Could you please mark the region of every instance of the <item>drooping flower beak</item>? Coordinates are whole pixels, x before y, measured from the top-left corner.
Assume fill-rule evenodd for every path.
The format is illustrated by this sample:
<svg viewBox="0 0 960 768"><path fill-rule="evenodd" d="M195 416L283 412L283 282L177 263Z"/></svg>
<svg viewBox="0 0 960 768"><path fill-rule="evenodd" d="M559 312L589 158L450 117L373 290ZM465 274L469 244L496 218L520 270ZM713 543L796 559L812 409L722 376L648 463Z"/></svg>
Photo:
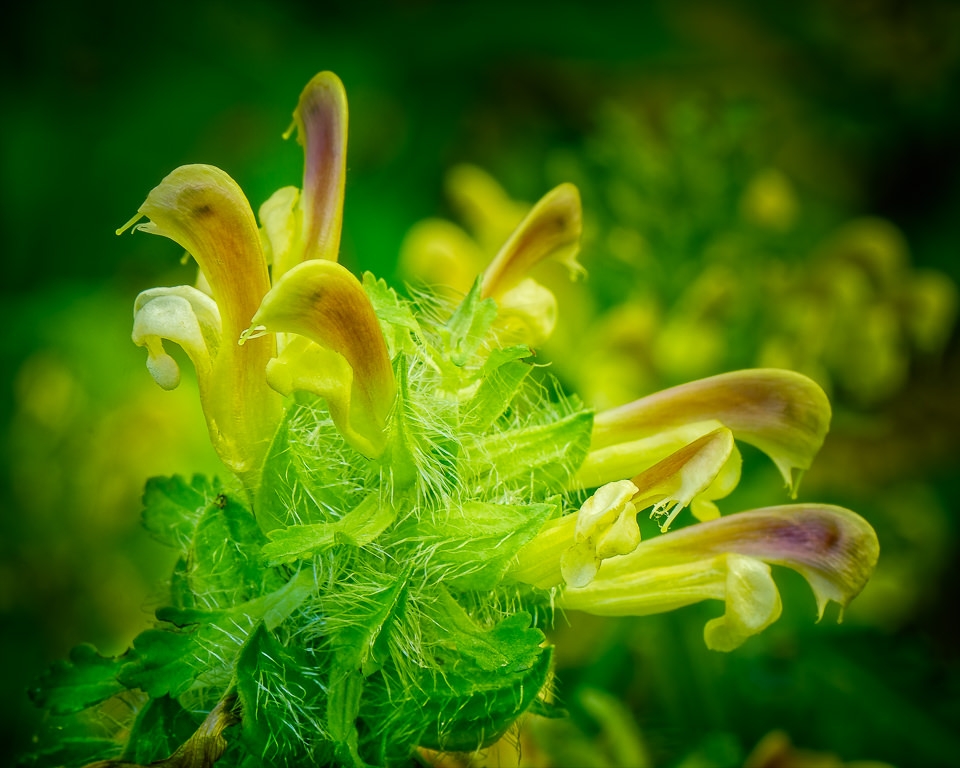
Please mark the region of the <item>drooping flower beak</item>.
<svg viewBox="0 0 960 768"><path fill-rule="evenodd" d="M382 454L387 442L387 420L396 396L396 385L389 355L380 325L363 287L351 272L336 262L314 259L293 267L273 287L252 319L251 330L244 333L244 339L253 339L265 331L298 334L267 367L267 380L273 388L286 396L297 390L311 392L326 399L333 419L344 438L362 454L374 459Z"/></svg>
<svg viewBox="0 0 960 768"><path fill-rule="evenodd" d="M259 213L263 228L265 245L272 264L272 277L275 284L290 268L306 260L315 259L338 260L345 188L348 109L345 90L339 78L331 72L320 72L303 89L293 117L293 122L285 137L296 131L297 140L304 148L304 175L302 192L295 187L282 187L262 205Z"/></svg>
<svg viewBox="0 0 960 768"><path fill-rule="evenodd" d="M642 615L673 609L711 598L726 601L727 615L707 623L704 636L708 646L717 650L730 650L777 619L780 599L771 600L771 591L777 593L765 563L779 564L797 571L809 582L816 598L820 619L829 600L845 607L863 589L877 562L880 546L872 527L852 511L828 505L787 505L743 512L692 526L642 543L631 554L603 561L596 579L584 588L566 588L558 602L562 607L604 615Z"/></svg>
<svg viewBox="0 0 960 768"><path fill-rule="evenodd" d="M482 270L480 298L496 301L501 341L538 347L552 335L557 319L557 303L554 294L529 274L542 261L554 260L565 264L574 280L586 273L577 260L582 232L582 213L579 192L573 184L565 183L551 190L532 208L512 200L489 174L474 166L460 165L451 170L448 179L448 194L474 234L473 238L457 226L443 220L427 219L410 230L402 248L401 269L416 282L428 285L442 293L467 294L478 272ZM495 253L484 271L482 265Z"/></svg>
<svg viewBox="0 0 960 768"><path fill-rule="evenodd" d="M481 284L481 298L493 298L498 306L498 317L509 326L515 327L524 343L537 347L551 335L556 324L557 306L553 293L529 276L530 271L544 260L555 260L565 265L574 279L586 272L576 259L579 249L582 230L582 214L579 192L573 184L565 183L548 192L531 210L512 233L482 275Z"/></svg>
<svg viewBox="0 0 960 768"><path fill-rule="evenodd" d="M148 349L148 369L160 385L170 390L180 382L176 363L163 349L163 339L182 345L196 367L201 400L213 444L224 463L246 482L253 482L279 418L279 398L267 386L262 373L276 349L272 338L242 347L237 343L270 285L254 214L238 185L224 171L208 165L187 165L172 171L148 196L135 217L117 233L130 228L167 237L179 244L197 261L210 296L190 286L154 289L141 293L136 302L133 340ZM135 224L143 216L149 221Z"/></svg>
<svg viewBox="0 0 960 768"><path fill-rule="evenodd" d="M783 565L802 574L814 590L820 618L830 600L844 607L863 589L877 562L880 545L870 524L848 509L825 505L786 505L733 514L644 541L625 554L601 558L587 571L570 569L569 553L581 544L564 518L549 526L521 552L510 574L513 579L547 589L565 584L557 599L558 607L601 615L638 616L669 611L708 599L723 600L727 606L724 616L710 621L705 628L705 642L711 649L729 651L779 618L782 605L767 564Z"/></svg>
<svg viewBox="0 0 960 768"><path fill-rule="evenodd" d="M661 443L668 442L668 453L675 445L668 439L673 429L682 439L689 439L686 429L703 434L721 424L730 429L736 438L759 448L774 461L794 496L801 477L822 445L829 427L831 411L827 397L816 383L801 374L779 369L750 369L710 377L662 391L596 415L590 453L580 472L580 482L586 487L629 475L642 466L648 466L664 456Z"/></svg>

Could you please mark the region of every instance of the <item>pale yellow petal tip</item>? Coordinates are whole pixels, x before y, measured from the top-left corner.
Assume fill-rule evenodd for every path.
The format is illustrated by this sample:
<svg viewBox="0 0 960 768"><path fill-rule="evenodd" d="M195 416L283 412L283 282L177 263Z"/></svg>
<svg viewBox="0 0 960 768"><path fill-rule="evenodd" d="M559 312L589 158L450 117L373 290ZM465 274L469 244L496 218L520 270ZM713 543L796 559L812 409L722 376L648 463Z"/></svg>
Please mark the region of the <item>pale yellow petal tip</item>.
<svg viewBox="0 0 960 768"><path fill-rule="evenodd" d="M177 388L180 382L180 369L173 357L165 353L157 353L152 349L148 349L147 369L155 381L163 390L171 391Z"/></svg>
<svg viewBox="0 0 960 768"><path fill-rule="evenodd" d="M601 561L607 558L632 552L640 543L640 531L636 519L637 510L631 500L637 492L636 486L627 479L607 484L598 489L581 507L577 514L574 542L561 556L561 573L566 583L573 587L583 587L589 584L597 574Z"/></svg>
<svg viewBox="0 0 960 768"><path fill-rule="evenodd" d="M180 372L177 363L164 349L163 341L168 340L182 347L194 365L201 385L206 385L220 341L221 323L218 307L208 296L189 286L151 289L143 292L136 299L134 310L134 322L131 336L134 343L147 349L148 355L147 367L157 384L167 391L179 386Z"/></svg>
<svg viewBox="0 0 960 768"><path fill-rule="evenodd" d="M678 514L687 506L696 503L698 511L708 515L717 509L711 501L728 495L738 483L740 470L740 457L734 446L733 434L726 428L720 427L686 440L689 431L685 429L676 430L676 437L682 441L678 450L670 450L676 444L672 439L649 446L638 440L634 450L628 451L627 458L647 467L633 477L632 481L638 489L633 501L640 510L652 506L651 518L658 518L662 533L666 532ZM624 466L623 456L613 458L614 467Z"/></svg>
<svg viewBox="0 0 960 768"><path fill-rule="evenodd" d="M781 599L768 565L754 558L731 555L726 558L727 567L725 597L726 610L723 616L709 621L704 628L704 641L709 649L724 652L735 650L749 638L763 631L780 617L782 610Z"/></svg>

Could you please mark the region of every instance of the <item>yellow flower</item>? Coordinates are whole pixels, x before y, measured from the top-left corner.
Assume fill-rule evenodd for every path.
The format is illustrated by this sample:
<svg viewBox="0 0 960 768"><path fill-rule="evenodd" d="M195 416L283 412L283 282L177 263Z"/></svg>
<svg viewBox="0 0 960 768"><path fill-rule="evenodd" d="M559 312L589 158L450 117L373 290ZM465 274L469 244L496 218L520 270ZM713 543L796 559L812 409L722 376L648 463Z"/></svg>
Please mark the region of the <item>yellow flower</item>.
<svg viewBox="0 0 960 768"><path fill-rule="evenodd" d="M753 444L772 457L789 485L796 489L796 471L807 469L822 443L829 424L829 404L816 383L789 371L758 369L725 374L667 390L596 416L591 452L574 483L599 488L576 513L551 522L519 553L509 577L542 589L558 589L557 607L605 615L644 615L668 611L708 599L724 600L725 614L705 625L705 643L714 650L731 650L778 619L782 605L768 563L783 565L801 573L813 587L821 618L828 600L846 606L862 589L876 565L880 547L875 532L859 515L838 506L805 504L770 507L721 517L712 500L728 494L740 477L734 437ZM641 543L635 513L651 506L665 534ZM671 533L665 531L681 509L689 504L701 522ZM629 480L611 479L628 473L628 466L640 471Z"/></svg>
<svg viewBox="0 0 960 768"><path fill-rule="evenodd" d="M481 234L482 246L473 241L463 230L443 220L426 220L413 229L404 243L401 255L401 271L415 281L442 292L466 293L477 273L482 271L481 298L494 298L498 307L498 322L504 343L513 341L538 348L552 334L557 322L557 302L553 293L529 275L532 269L548 259L562 263L574 279L586 273L577 259L582 231L582 213L579 190L569 182L559 185L545 195L531 208L511 201L490 176L474 166L459 166L451 173L450 192ZM488 265L487 250L495 253Z"/></svg>
<svg viewBox="0 0 960 768"><path fill-rule="evenodd" d="M184 247L199 265L198 287L182 286L145 290L136 300L133 340L148 350L148 369L159 385L169 390L180 384L177 363L164 349L163 341L180 344L196 368L202 404L213 444L225 464L239 476L249 490L255 488L263 458L281 417L281 402L277 394L304 388L329 398L335 420L349 441L367 455L376 456L383 450L382 432L392 399L392 373L384 342L370 304L355 278L337 264L342 218L346 152L347 104L342 82L331 72L321 72L302 91L293 124L305 155L303 190L285 186L261 206L259 229L250 205L237 184L225 172L207 165L187 165L173 171L150 193L136 215L125 227L168 237ZM290 338L262 333L263 327L301 335Z"/></svg>

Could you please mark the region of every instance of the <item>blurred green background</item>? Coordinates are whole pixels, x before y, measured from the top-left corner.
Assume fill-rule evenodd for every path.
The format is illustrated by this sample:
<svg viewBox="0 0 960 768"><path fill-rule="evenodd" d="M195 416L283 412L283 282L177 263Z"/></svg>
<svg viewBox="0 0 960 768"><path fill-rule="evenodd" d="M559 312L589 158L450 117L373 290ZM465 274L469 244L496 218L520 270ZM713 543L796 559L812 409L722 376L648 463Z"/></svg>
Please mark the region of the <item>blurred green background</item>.
<svg viewBox="0 0 960 768"><path fill-rule="evenodd" d="M229 171L256 207L281 185L301 183L301 151L281 138L303 84L321 68L338 72L350 98L349 168L342 262L395 280L404 236L417 221L436 215L458 221L456 198L443 194L449 169L464 161L487 169L511 197L530 202L567 177L581 185L588 224L582 260L592 276L588 287L567 297L571 327L554 344L555 367L566 383L594 393L600 369L565 361L561 341L585 334L610 341L615 306L656 307L631 325L648 329L617 349L660 350L642 370L620 365L617 392L646 391L763 358L773 328L792 352L812 331L769 300L771 280L802 309L837 282L824 264L843 225L870 215L890 226L900 271L867 276L869 300L859 303L886 319L875 336L851 334L830 357L796 357L832 389L834 428L800 498L849 505L873 522L882 540L881 568L843 624L813 624L813 602L803 585L783 574L785 617L769 631L730 656L706 652L699 633L708 610L617 622L572 617L558 629L558 692L573 712L573 724L529 748L554 764L617 765L614 727L582 692L599 688L623 701L653 765L737 765L771 729L783 730L802 748L901 765L951 765L960 747L960 659L955 634L960 474L960 343L947 302L934 331L909 333L916 303L905 289L921 273L949 286L960 282L960 7L950 2L810 2L797 9L762 2L617 4L411 1L373 4L172 1L141 8L114 2L39 4L8 17L3 33L2 207L6 331L1 340L3 425L0 536L1 761L28 748L39 717L25 693L34 676L80 641L117 654L149 622L168 556L138 528L140 490L149 475L218 471L189 379L173 394L156 389L129 337L133 298L146 287L193 281L175 245L158 238L113 235L166 173L182 163L206 162ZM731 507L784 502L768 467L745 449L745 481ZM788 181L790 213L749 208L749 191L769 169ZM731 289L690 295L688 288L719 264ZM868 328L855 311L842 328ZM895 362L870 372L882 354Z"/></svg>

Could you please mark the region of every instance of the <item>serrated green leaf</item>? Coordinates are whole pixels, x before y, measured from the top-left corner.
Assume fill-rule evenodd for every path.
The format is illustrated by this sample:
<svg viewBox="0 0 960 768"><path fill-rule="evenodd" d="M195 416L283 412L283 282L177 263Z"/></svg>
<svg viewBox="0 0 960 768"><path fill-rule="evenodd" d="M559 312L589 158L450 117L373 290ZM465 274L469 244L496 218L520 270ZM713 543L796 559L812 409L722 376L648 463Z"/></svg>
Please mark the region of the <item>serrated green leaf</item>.
<svg viewBox="0 0 960 768"><path fill-rule="evenodd" d="M555 507L549 503L526 504L498 504L470 501L458 507L451 507L442 518L421 521L417 528L417 535L424 547L432 550L431 566L442 570L445 584L454 591L487 590L497 587L513 556L523 545L532 540L555 511Z"/></svg>
<svg viewBox="0 0 960 768"><path fill-rule="evenodd" d="M486 630L476 625L448 595L433 609L436 631L429 640L434 652L435 666L421 669L409 692L410 698L399 701L385 689L383 680L376 675L368 679L362 714L364 720L378 722L388 717L402 719L394 728L416 736L420 745L443 751L472 751L492 743L510 728L518 717L531 706L550 676L552 649L544 646L543 633L530 626L530 614L519 613ZM380 708L391 707L390 714Z"/></svg>
<svg viewBox="0 0 960 768"><path fill-rule="evenodd" d="M296 392L275 435L264 464L256 499L257 520L262 530L267 532L293 525L306 525L332 522L340 517L334 511L354 508L363 497L370 461L346 445L342 437L330 418L326 405L322 399L305 392ZM329 456L332 450L341 451L336 460L318 461L318 455Z"/></svg>
<svg viewBox="0 0 960 768"><path fill-rule="evenodd" d="M583 461L589 449L593 417L590 412L580 411L548 423L513 429L482 436L465 443L461 467L462 476L476 484L486 484L527 490L531 498L540 498L560 491Z"/></svg>
<svg viewBox="0 0 960 768"><path fill-rule="evenodd" d="M401 352L411 353L415 351L414 337L419 338L422 334L419 324L413 314L408 303L400 298L394 290L382 279L378 279L369 272L365 272L362 279L363 287L373 306L388 346L391 359Z"/></svg>
<svg viewBox="0 0 960 768"><path fill-rule="evenodd" d="M454 653L454 668L476 668L485 672L514 673L532 667L540 653L545 637L542 631L532 626L531 614L522 611L509 616L487 630L480 628L446 589L439 592L438 600L429 607L429 614L435 625L443 628L443 633L436 638L436 643Z"/></svg>
<svg viewBox="0 0 960 768"><path fill-rule="evenodd" d="M245 506L229 496L221 494L206 509L196 527L192 550L192 565L189 575L189 584L199 603L208 607L228 607L262 594L265 588L265 574L259 563L260 551L266 540L253 515Z"/></svg>
<svg viewBox="0 0 960 768"><path fill-rule="evenodd" d="M186 610L196 608L206 611L228 608L257 596L277 586L274 576L260 567L259 550L266 541L250 510L231 495L219 491L197 514L187 541L182 542L182 554L171 577L171 600L175 608ZM177 492L183 500L191 497L182 484ZM195 488L190 488L196 494L192 498L197 499L200 495ZM206 486L210 491L214 486Z"/></svg>
<svg viewBox="0 0 960 768"><path fill-rule="evenodd" d="M458 307L444 328L446 345L450 359L458 368L464 366L475 353L486 336L497 316L498 311L496 303L491 299L481 299L480 279L478 278L467 295Z"/></svg>
<svg viewBox="0 0 960 768"><path fill-rule="evenodd" d="M206 612L194 610L162 613L186 625L183 629L163 628L146 630L137 637L120 670L119 679L126 686L143 690L153 697L166 695L179 696L197 680L224 687L232 675L240 649L255 626L262 621L270 629L277 627L304 601L314 588L313 575L307 570L292 577L284 586L275 591L226 610Z"/></svg>
<svg viewBox="0 0 960 768"><path fill-rule="evenodd" d="M477 391L465 407L465 425L480 432L486 431L505 410L513 399L522 383L532 370L532 366L524 360L533 354L528 347L516 346L503 349L494 349L484 366L481 373L482 379Z"/></svg>
<svg viewBox="0 0 960 768"><path fill-rule="evenodd" d="M195 657L200 647L196 630L178 631L159 629L148 629L135 638L133 647L127 654L126 660L119 674L120 681L129 688L139 688L154 698L166 695L178 696L189 688L200 672L199 666L203 661Z"/></svg>
<svg viewBox="0 0 960 768"><path fill-rule="evenodd" d="M503 736L521 714L528 710L549 678L552 658L552 647L542 648L531 667L508 674L491 673L462 676L455 673L433 674L433 688L426 696L423 709L428 718L428 726L421 736L420 745L444 751L471 751L488 746Z"/></svg>
<svg viewBox="0 0 960 768"><path fill-rule="evenodd" d="M317 661L300 648L283 646L264 625L259 625L251 635L241 651L237 665L237 691L242 707L242 727L243 741L252 754L260 757L271 765L301 765L308 761L316 765L327 765L331 756L331 743L323 738L326 701L326 693L317 672Z"/></svg>
<svg viewBox="0 0 960 768"><path fill-rule="evenodd" d="M352 510L339 520L328 523L292 526L288 528L272 530L269 534L270 542L263 547L262 554L271 566L310 558L336 545L348 545L356 547L364 547L371 543L396 519L397 511L392 505L382 502L379 493L371 493Z"/></svg>
<svg viewBox="0 0 960 768"><path fill-rule="evenodd" d="M155 477L148 480L144 489L142 519L145 527L153 536L166 545L182 550L186 549L192 540L197 525L205 509L221 491L220 483L215 478L211 480L196 474L189 482L179 474L171 477Z"/></svg>
<svg viewBox="0 0 960 768"><path fill-rule="evenodd" d="M335 633L333 641L338 663L345 672L359 668L366 677L381 668L388 655L388 644L390 633L403 614L407 596L407 582L406 573L392 578L386 576L377 586L377 591L373 592L364 600L359 600L342 608L341 619L345 625Z"/></svg>
<svg viewBox="0 0 960 768"><path fill-rule="evenodd" d="M116 679L123 662L115 658L101 656L92 645L84 644L71 649L69 660L56 661L41 677L30 691L31 698L37 706L45 708L56 715L65 715L80 711L109 698L123 690L123 685Z"/></svg>

